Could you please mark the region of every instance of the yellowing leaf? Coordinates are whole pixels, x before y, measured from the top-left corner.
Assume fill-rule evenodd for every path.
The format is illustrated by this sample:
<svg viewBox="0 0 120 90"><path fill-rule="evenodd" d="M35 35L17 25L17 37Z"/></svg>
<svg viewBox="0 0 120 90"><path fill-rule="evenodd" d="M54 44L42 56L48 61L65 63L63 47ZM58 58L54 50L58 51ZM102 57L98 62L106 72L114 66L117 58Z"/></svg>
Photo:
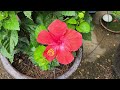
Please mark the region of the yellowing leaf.
<svg viewBox="0 0 120 90"><path fill-rule="evenodd" d="M78 15L80 19L83 18L84 18L84 13L79 13Z"/></svg>

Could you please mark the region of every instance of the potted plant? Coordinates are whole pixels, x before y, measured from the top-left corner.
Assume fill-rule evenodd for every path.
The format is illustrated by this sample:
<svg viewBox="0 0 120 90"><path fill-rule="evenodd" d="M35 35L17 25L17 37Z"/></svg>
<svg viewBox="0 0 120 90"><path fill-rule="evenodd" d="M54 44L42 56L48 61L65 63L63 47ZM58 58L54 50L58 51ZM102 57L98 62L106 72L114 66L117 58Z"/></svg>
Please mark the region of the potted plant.
<svg viewBox="0 0 120 90"><path fill-rule="evenodd" d="M67 78L75 71L79 65L82 57L82 39L89 40L91 40L91 32L93 28L91 28L92 23L92 19L87 11L46 11L0 11L0 28L1 26L0 33L0 60L1 60L4 67L10 75L17 79L33 79L31 78L50 79L54 78L63 79Z"/></svg>
<svg viewBox="0 0 120 90"><path fill-rule="evenodd" d="M120 33L119 24L120 26L120 11L112 11L109 13L107 13L100 18L100 24L107 30L114 33Z"/></svg>

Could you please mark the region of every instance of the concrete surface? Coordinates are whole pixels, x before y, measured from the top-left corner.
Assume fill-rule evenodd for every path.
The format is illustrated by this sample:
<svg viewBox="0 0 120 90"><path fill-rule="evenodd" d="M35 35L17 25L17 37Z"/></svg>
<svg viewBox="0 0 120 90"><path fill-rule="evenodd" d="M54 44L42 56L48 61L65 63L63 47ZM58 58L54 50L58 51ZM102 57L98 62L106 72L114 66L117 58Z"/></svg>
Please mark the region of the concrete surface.
<svg viewBox="0 0 120 90"><path fill-rule="evenodd" d="M81 64L77 70L70 78L71 79L117 79L119 78L115 73L112 68L114 59L115 53L117 47L120 42L120 34L115 34L110 32L106 30L101 26L99 22L99 18L107 12L104 11L100 11L95 14L97 15L95 15L93 20L95 25L94 31L92 37L92 41L90 42L91 41L86 41L82 42L84 43L84 54Z"/></svg>
<svg viewBox="0 0 120 90"><path fill-rule="evenodd" d="M95 25L94 31L92 33L92 41L84 41L83 43L84 55L81 63L79 67L75 73L73 73L73 75L68 79L116 79L118 78L114 72L112 66L113 66L112 63L114 59L114 54L117 47L120 42L120 34L115 34L105 30L99 23L99 18L106 13L108 12L104 11L98 11L94 16L93 21ZM12 77L6 72L2 66L2 65L0 61L0 79L12 79Z"/></svg>
<svg viewBox="0 0 120 90"><path fill-rule="evenodd" d="M12 78L6 71L3 67L2 63L1 62L0 60L0 79L12 79Z"/></svg>

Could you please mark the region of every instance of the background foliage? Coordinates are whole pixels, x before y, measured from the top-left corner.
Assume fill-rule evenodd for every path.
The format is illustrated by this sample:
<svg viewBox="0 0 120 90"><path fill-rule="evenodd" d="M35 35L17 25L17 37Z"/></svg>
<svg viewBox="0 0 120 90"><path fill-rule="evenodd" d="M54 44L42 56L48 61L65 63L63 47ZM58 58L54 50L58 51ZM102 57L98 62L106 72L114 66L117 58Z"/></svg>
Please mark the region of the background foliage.
<svg viewBox="0 0 120 90"><path fill-rule="evenodd" d="M66 23L69 29L70 28L76 30L82 34L83 35L83 39L87 40L91 40L91 32L93 29L92 18L87 11L46 11L48 12L44 11L0 11L0 51L2 54L3 55L9 59L12 64L14 57L14 55L17 53L21 52L27 54L32 62L40 67L40 69L45 70L53 69L55 66L59 66L59 64L56 59L51 62L48 62L43 56L43 54L42 54L45 49L45 46L41 45L38 43L37 43L36 39L38 35L41 30L47 30L48 25L54 20L57 19L59 19L65 22L67 22Z"/></svg>

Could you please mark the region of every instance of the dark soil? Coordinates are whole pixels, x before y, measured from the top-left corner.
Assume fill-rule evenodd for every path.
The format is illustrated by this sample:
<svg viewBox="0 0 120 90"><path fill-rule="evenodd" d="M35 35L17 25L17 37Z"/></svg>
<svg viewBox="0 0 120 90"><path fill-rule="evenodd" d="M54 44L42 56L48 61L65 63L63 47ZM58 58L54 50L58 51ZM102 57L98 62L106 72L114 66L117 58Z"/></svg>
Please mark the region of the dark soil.
<svg viewBox="0 0 120 90"><path fill-rule="evenodd" d="M29 76L39 79L53 79L57 77L62 75L63 74L67 71L68 71L72 64L73 63L66 65L61 65L57 67L56 67L52 70L45 71L39 70L41 69L37 66L36 66L29 60L27 55L20 53L19 53L15 55L14 61L12 65L20 72L28 76Z"/></svg>

